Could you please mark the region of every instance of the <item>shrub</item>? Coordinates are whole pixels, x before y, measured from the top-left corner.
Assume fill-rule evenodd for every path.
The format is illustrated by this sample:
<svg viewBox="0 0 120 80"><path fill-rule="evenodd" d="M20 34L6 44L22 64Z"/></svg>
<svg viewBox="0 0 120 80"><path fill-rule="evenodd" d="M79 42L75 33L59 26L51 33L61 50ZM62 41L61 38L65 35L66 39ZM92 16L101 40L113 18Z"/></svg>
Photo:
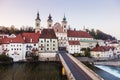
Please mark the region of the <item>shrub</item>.
<svg viewBox="0 0 120 80"><path fill-rule="evenodd" d="M12 62L13 60L14 59L4 54L1 54L0 57L0 62Z"/></svg>

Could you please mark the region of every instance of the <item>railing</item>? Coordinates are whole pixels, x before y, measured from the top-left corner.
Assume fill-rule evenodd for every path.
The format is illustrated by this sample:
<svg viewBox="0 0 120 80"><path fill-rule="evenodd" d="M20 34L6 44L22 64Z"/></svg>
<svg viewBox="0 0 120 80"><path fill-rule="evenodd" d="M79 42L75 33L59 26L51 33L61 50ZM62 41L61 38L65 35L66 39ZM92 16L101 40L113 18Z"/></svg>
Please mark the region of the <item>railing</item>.
<svg viewBox="0 0 120 80"><path fill-rule="evenodd" d="M75 79L69 68L61 55L60 53L59 56L59 57L61 61L63 66L64 66L66 73L67 76L69 80L75 80Z"/></svg>
<svg viewBox="0 0 120 80"><path fill-rule="evenodd" d="M87 67L82 63L78 60L69 54L67 54L79 67L89 76L93 79L91 80L105 80L102 78L90 69Z"/></svg>

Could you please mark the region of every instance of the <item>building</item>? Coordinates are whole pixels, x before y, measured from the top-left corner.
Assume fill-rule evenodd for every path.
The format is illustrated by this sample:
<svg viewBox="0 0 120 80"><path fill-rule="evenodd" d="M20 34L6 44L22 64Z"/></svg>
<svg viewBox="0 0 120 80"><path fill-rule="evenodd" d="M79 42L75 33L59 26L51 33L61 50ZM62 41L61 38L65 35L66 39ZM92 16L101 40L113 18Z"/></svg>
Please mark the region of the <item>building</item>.
<svg viewBox="0 0 120 80"><path fill-rule="evenodd" d="M54 24L53 28L58 39L58 44L59 48L66 48L67 46L67 23L65 15L61 23L61 24L57 22L57 23Z"/></svg>
<svg viewBox="0 0 120 80"><path fill-rule="evenodd" d="M98 41L94 40L92 36L88 33L84 31L78 30L73 29L75 30L70 30L70 28L67 32L68 42L69 40L72 41L79 41L81 46L81 48L85 48L90 47L88 48L95 46L97 42Z"/></svg>
<svg viewBox="0 0 120 80"><path fill-rule="evenodd" d="M39 50L40 54L42 52L57 52L58 50L58 42L57 38L53 29L43 29L43 31L42 31L40 36L39 38L38 47L39 45Z"/></svg>
<svg viewBox="0 0 120 80"><path fill-rule="evenodd" d="M31 55L33 52L35 56L36 55L37 57L38 53L38 42L40 35L39 31L38 33L23 33L22 36L25 43L24 44L23 49L23 53L25 53L25 57L27 58L31 57Z"/></svg>
<svg viewBox="0 0 120 80"><path fill-rule="evenodd" d="M97 59L102 60L113 59L115 57L116 53L115 54L116 50L115 47L111 46L100 46L93 48L91 51L91 56Z"/></svg>
<svg viewBox="0 0 120 80"><path fill-rule="evenodd" d="M68 41L68 43L67 47L68 53L72 54L77 53L81 53L81 49L80 42L78 41Z"/></svg>
<svg viewBox="0 0 120 80"><path fill-rule="evenodd" d="M47 22L47 25L48 29L52 29L53 23L52 17L51 14L49 14Z"/></svg>
<svg viewBox="0 0 120 80"><path fill-rule="evenodd" d="M37 14L37 18L35 20L35 33L40 32L41 34L41 23L40 25L41 19L39 17L39 11Z"/></svg>
<svg viewBox="0 0 120 80"><path fill-rule="evenodd" d="M18 61L26 59L25 58L25 54L22 52L24 51L23 48L25 42L24 41L21 34L17 35L12 34L11 36L3 38L2 41L2 49L3 53L4 53L10 57L14 58L13 59L13 61Z"/></svg>

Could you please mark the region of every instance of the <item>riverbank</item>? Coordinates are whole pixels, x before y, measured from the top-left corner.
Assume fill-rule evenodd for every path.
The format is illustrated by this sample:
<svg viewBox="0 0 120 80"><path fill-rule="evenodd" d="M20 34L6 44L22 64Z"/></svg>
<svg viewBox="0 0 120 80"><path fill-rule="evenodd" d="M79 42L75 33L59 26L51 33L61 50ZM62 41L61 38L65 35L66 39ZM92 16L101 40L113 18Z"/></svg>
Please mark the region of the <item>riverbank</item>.
<svg viewBox="0 0 120 80"><path fill-rule="evenodd" d="M114 60L112 61L98 61L94 62L94 65L102 65L115 66L120 67L120 61L116 61Z"/></svg>

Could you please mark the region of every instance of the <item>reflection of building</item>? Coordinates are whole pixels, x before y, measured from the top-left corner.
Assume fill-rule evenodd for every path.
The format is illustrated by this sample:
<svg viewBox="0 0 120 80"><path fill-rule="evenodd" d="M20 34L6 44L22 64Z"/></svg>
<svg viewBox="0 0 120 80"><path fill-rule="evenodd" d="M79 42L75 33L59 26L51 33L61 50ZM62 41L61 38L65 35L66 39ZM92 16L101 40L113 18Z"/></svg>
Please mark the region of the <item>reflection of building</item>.
<svg viewBox="0 0 120 80"><path fill-rule="evenodd" d="M54 52L58 51L58 43L57 38L55 34L53 29L43 29L43 31L41 33L38 44L39 48L39 52Z"/></svg>

